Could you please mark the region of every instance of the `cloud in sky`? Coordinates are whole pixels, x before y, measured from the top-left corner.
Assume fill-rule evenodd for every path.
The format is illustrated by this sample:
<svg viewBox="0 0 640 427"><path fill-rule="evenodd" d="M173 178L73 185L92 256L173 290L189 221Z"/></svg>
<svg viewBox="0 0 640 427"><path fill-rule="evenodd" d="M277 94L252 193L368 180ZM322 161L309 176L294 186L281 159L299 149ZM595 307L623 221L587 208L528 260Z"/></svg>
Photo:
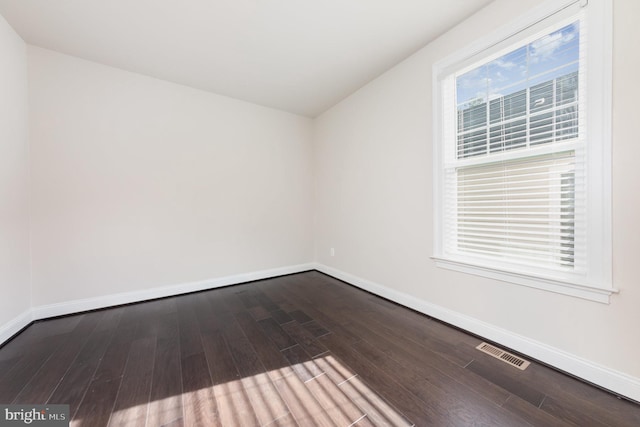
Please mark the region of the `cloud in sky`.
<svg viewBox="0 0 640 427"><path fill-rule="evenodd" d="M572 25L553 33L545 36L531 43L530 48L530 60L536 62L552 58L556 52L576 38L578 29L576 25Z"/></svg>
<svg viewBox="0 0 640 427"><path fill-rule="evenodd" d="M491 64L503 69L510 70L517 66L516 62L506 60L502 57L495 60L491 62Z"/></svg>

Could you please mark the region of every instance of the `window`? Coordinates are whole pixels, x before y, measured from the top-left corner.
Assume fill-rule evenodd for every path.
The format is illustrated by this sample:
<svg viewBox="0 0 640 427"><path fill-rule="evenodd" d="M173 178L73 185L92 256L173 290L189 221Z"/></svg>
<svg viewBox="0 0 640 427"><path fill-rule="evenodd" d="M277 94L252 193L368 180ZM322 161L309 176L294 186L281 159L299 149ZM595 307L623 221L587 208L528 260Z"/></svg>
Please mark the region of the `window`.
<svg viewBox="0 0 640 427"><path fill-rule="evenodd" d="M438 266L607 303L612 290L611 277L610 207L610 75L611 5L609 0L553 0L544 4L516 23L505 27L466 50L453 55L434 66L435 115L434 120L435 242L434 257Z"/></svg>

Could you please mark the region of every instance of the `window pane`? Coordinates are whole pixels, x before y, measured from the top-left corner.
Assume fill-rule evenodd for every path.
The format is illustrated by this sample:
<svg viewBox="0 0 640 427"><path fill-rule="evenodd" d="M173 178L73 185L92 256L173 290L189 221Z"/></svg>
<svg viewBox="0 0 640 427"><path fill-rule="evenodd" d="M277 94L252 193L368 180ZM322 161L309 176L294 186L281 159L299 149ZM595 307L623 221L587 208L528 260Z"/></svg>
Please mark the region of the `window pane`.
<svg viewBox="0 0 640 427"><path fill-rule="evenodd" d="M579 22L575 22L463 74L456 78L458 148L457 153L458 158L466 158L537 146L578 137L578 110Z"/></svg>

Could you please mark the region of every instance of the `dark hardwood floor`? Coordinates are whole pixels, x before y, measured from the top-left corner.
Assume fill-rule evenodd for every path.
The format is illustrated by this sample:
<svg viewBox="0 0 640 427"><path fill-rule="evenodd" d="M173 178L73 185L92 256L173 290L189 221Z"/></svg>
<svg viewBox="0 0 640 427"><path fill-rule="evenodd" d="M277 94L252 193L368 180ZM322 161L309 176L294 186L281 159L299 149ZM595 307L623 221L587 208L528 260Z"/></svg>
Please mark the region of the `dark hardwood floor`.
<svg viewBox="0 0 640 427"><path fill-rule="evenodd" d="M475 349L481 340L439 322L369 294L315 271L198 293L37 322L0 349L0 403L69 404L73 425L96 426L381 426L478 426L640 426L640 407L534 362L523 372Z"/></svg>

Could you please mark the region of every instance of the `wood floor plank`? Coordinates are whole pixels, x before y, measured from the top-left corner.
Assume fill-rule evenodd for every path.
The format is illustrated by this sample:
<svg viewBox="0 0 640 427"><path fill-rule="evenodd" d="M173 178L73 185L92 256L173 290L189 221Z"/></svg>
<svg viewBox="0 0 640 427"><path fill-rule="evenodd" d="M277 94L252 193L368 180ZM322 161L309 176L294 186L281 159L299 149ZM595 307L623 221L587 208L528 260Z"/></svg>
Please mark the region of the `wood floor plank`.
<svg viewBox="0 0 640 427"><path fill-rule="evenodd" d="M257 419L261 426L270 424L276 420L286 416L290 411L269 377L265 372L259 374L242 378L241 383L251 403Z"/></svg>
<svg viewBox="0 0 640 427"><path fill-rule="evenodd" d="M204 352L193 354L182 359L183 396L184 416L185 426L199 426L206 427L223 426L214 393L213 386L208 367L206 357Z"/></svg>
<svg viewBox="0 0 640 427"><path fill-rule="evenodd" d="M103 378L92 381L73 419L72 425L103 426L107 426L112 413L117 394L120 384L121 378Z"/></svg>
<svg viewBox="0 0 640 427"><path fill-rule="evenodd" d="M364 415L354 423L351 425L354 427L374 427L376 426L367 415Z"/></svg>
<svg viewBox="0 0 640 427"><path fill-rule="evenodd" d="M271 317L280 325L290 322L294 320L290 315L283 310L279 309L270 313Z"/></svg>
<svg viewBox="0 0 640 427"><path fill-rule="evenodd" d="M322 336L326 335L330 333L330 331L325 328L316 321L312 319L312 321L306 323L302 325L305 329L311 333L314 338L318 338Z"/></svg>
<svg viewBox="0 0 640 427"><path fill-rule="evenodd" d="M528 402L512 394L503 406L506 410L507 409L534 426L555 427L567 427L571 425L558 418L557 418L538 408L532 405Z"/></svg>
<svg viewBox="0 0 640 427"><path fill-rule="evenodd" d="M299 426L295 419L291 413L287 413L286 415L273 421L273 422L266 425L263 427L295 427Z"/></svg>
<svg viewBox="0 0 640 427"><path fill-rule="evenodd" d="M343 391L366 415L368 420L377 426L392 426L396 427L403 426L413 426L413 424L401 413L388 402L383 399L379 394L375 392L356 375L345 382L341 383L340 387Z"/></svg>
<svg viewBox="0 0 640 427"><path fill-rule="evenodd" d="M35 376L41 365L43 365L60 346L64 340L57 336L43 339L40 343L33 345L32 351L25 353L3 376L0 372L0 402L10 402L14 401L22 403L32 403L15 400L22 389L28 384L35 386L36 383L30 382Z"/></svg>
<svg viewBox="0 0 640 427"><path fill-rule="evenodd" d="M198 328L201 334L205 334L220 330L221 325L217 318L214 314L207 298L206 293L198 293L194 301L193 307L198 323Z"/></svg>
<svg viewBox="0 0 640 427"><path fill-rule="evenodd" d="M105 351L104 355L94 375L94 380L114 380L120 378L124 371L131 344L135 340L137 325L138 314L139 307L132 305L123 308L123 313L113 337Z"/></svg>
<svg viewBox="0 0 640 427"><path fill-rule="evenodd" d="M371 362L386 372L395 372L395 379L414 395L421 399L439 425L467 425L473 422L477 422L483 425L492 425L525 426L527 423L519 417L488 401L481 395L468 388L462 387L452 378L443 378L433 369L425 369L420 364L410 365L396 361L367 342L363 340L353 346L355 350L368 357ZM405 369L404 366L412 366L412 369ZM440 377L434 381L435 376ZM432 381L437 382L437 386Z"/></svg>
<svg viewBox="0 0 640 427"><path fill-rule="evenodd" d="M449 334L448 338L441 334L442 324L412 310L395 310L395 304L391 310L385 305L381 306L372 302L378 298L367 294L362 301L361 307L369 321L376 325L389 329L396 335L413 341L451 361L462 367L466 366L474 357L473 352L463 351L457 346L459 335L455 329L446 328ZM327 295L327 304L332 305L331 298L337 298L348 301L358 297L358 293L365 294L361 291L350 287L336 286L333 293ZM476 346L481 341L466 335L465 340L472 339ZM346 313L347 317L355 311L349 309ZM456 341L451 342L454 336Z"/></svg>
<svg viewBox="0 0 640 427"><path fill-rule="evenodd" d="M288 335L277 322L275 322L272 318L268 318L258 322L267 336L272 340L278 349L283 350L287 348L291 347L297 344L295 340Z"/></svg>
<svg viewBox="0 0 640 427"><path fill-rule="evenodd" d="M4 343L0 348L0 359L15 357L15 355L28 351L30 347L44 340L57 337L71 332L82 319L84 313L72 316L66 316L50 319L36 321L17 335L12 338L8 343ZM9 343L12 345L4 345Z"/></svg>
<svg viewBox="0 0 640 427"><path fill-rule="evenodd" d="M384 339L365 327L362 322L359 326L356 333L368 337L391 356L399 360L386 366L386 370L401 370L403 366L418 366L416 373L420 373L428 382L435 385L441 392L439 400L435 404L436 412L446 419L449 408L456 408L454 416L460 417L462 422L484 417L488 423L495 425L515 425L524 421L518 417L513 417L510 413L499 408L490 406L483 402L487 392L493 392L496 398L495 403L502 404L510 394L501 391L489 381L479 381L463 373L461 368L455 366L447 366L448 361L439 358L438 354L433 354L429 357L424 356L430 352L426 349L421 352L412 354L403 350L406 346L392 333L386 333ZM426 384L409 377L405 377L402 382L415 394L428 402L430 397L435 392L428 392ZM362 353L375 354L376 349L364 342L355 343L354 348L360 348ZM437 366L441 369L424 369L434 357ZM376 324L376 333L384 329L384 325ZM386 338L395 343L392 345L385 345ZM377 363L389 362L382 357ZM455 379L449 376L455 373ZM447 402L444 396L449 396ZM478 410L484 407L484 411Z"/></svg>
<svg viewBox="0 0 640 427"><path fill-rule="evenodd" d="M222 332L215 332L210 334L203 334L201 337L202 343L213 384L213 386L241 379L232 357L230 353Z"/></svg>
<svg viewBox="0 0 640 427"><path fill-rule="evenodd" d="M261 426L267 424L287 414L288 410L265 371L264 367L253 346L244 333L239 323L233 317L227 325L224 332L225 338L234 361L241 378L240 382L251 404L256 417Z"/></svg>
<svg viewBox="0 0 640 427"><path fill-rule="evenodd" d="M294 311L298 309L297 305L293 304L286 295L283 291L282 286L282 278L277 278L277 279L261 281L260 289L262 293L266 295L276 304L277 308L287 313Z"/></svg>
<svg viewBox="0 0 640 427"><path fill-rule="evenodd" d="M640 425L640 412L637 405L625 400L617 398L606 392L569 376L560 374L556 371L534 362L522 375L522 379L540 388L544 388L547 395L551 397L576 411L588 413L597 420L604 423L613 423L622 426Z"/></svg>
<svg viewBox="0 0 640 427"><path fill-rule="evenodd" d="M0 377L2 377L12 369L24 355L24 353L18 353L9 358L8 356L6 359L0 360Z"/></svg>
<svg viewBox="0 0 640 427"><path fill-rule="evenodd" d="M219 416L222 425L229 426L257 425L258 421L250 401L242 384L241 379L232 356L228 349L226 341L221 331L202 335L202 342L213 384L214 394L216 399Z"/></svg>
<svg viewBox="0 0 640 427"><path fill-rule="evenodd" d="M257 321L269 318L272 318L271 313L261 306L256 306L249 309L248 310L252 317Z"/></svg>
<svg viewBox="0 0 640 427"><path fill-rule="evenodd" d="M331 354L327 354L314 360L321 368L325 373L357 407L361 410L374 425L383 426L410 426L413 425L390 404L384 400L361 381L357 374L344 365ZM365 424L364 420L361 424Z"/></svg>
<svg viewBox="0 0 640 427"><path fill-rule="evenodd" d="M370 342L375 343L377 347L400 363L407 366L415 365L421 370L428 381L442 389L453 390L461 396L465 395L470 391L477 393L496 404L501 405L509 398L510 392L479 375L473 374L449 360L421 345L413 344L409 341L387 329L381 325L370 322L366 324L359 322L352 323L357 333Z"/></svg>
<svg viewBox="0 0 640 427"><path fill-rule="evenodd" d="M365 413L357 407L347 395L326 375L320 375L305 383L305 384L332 420L338 425L348 426L353 424L362 419Z"/></svg>
<svg viewBox="0 0 640 427"><path fill-rule="evenodd" d="M149 407L147 423L151 425L165 425L171 423L182 425L184 421L182 395L183 391L179 339L178 317L177 310L164 316L160 321L162 325L158 332Z"/></svg>
<svg viewBox="0 0 640 427"><path fill-rule="evenodd" d="M616 425L610 422L601 422L590 415L589 413L576 411L571 408L564 405L553 398L547 396L541 404L540 409L550 414L556 418L575 426L579 426L602 427Z"/></svg>
<svg viewBox="0 0 640 427"><path fill-rule="evenodd" d="M313 322L299 322L305 318L312 319L308 316L313 316L313 320L322 324L326 328L352 343L360 340L359 336L352 334L347 330L343 328L339 322L333 318L333 312L326 314L319 310L317 305L310 302L307 295L302 295L299 291L299 289L286 287L284 289L291 304L297 307L303 308L309 315L304 314L306 317L295 319L304 326L308 325ZM300 310L294 310L292 313Z"/></svg>
<svg viewBox="0 0 640 427"><path fill-rule="evenodd" d="M502 369L492 369L492 367L488 366L477 360L474 360L465 368L485 378L489 381L497 385L537 407L539 407L546 395L539 390L532 387L525 383L514 378L507 373L509 372ZM505 367L509 367L507 364Z"/></svg>
<svg viewBox="0 0 640 427"><path fill-rule="evenodd" d="M221 288L211 293L205 293L204 296L208 303L211 307L215 318L220 322L226 317L230 316L237 313L247 312L247 309L237 296L238 292L246 292L247 286L245 285L238 285L226 288Z"/></svg>
<svg viewBox="0 0 640 427"><path fill-rule="evenodd" d="M300 345L296 345L283 350L282 353L289 362L293 370L303 383L309 381L323 373L319 366L315 363L306 351Z"/></svg>
<svg viewBox="0 0 640 427"><path fill-rule="evenodd" d="M279 310L280 308L275 302L264 293L260 290L260 285L259 283L252 288L253 295L262 307L269 312L273 312Z"/></svg>
<svg viewBox="0 0 640 427"><path fill-rule="evenodd" d="M439 331L442 324L424 317L422 318L418 315L410 312L410 316L405 316L406 313L401 311L395 312L391 315L382 311L373 316L372 319L375 325L382 325L396 334L412 341L429 349L433 353L456 364L461 367L464 367L474 359L475 355L474 351L463 351L456 340L447 340L446 338L438 336L434 331ZM474 348L481 342L473 337ZM455 330L451 329L452 334L455 335Z"/></svg>
<svg viewBox="0 0 640 427"><path fill-rule="evenodd" d="M247 290L239 291L240 292L235 292L235 294L242 303L246 309L249 309L260 306L260 304L258 300L254 297L248 289Z"/></svg>
<svg viewBox="0 0 640 427"><path fill-rule="evenodd" d="M79 355L67 371L49 398L47 403L56 404L70 404L70 417L74 416L89 386L92 377L95 372L107 346L111 335L110 331L100 331L90 337L88 342Z"/></svg>
<svg viewBox="0 0 640 427"><path fill-rule="evenodd" d="M153 373L153 363L155 359L156 341L155 337L138 338L131 344L125 368L109 425L113 427L124 426L137 426L142 427L146 425L147 416Z"/></svg>
<svg viewBox="0 0 640 427"><path fill-rule="evenodd" d="M303 311L301 310L296 310L294 311L289 313L289 316L301 324L312 321L313 319Z"/></svg>
<svg viewBox="0 0 640 427"><path fill-rule="evenodd" d="M157 338L157 333L160 326L158 319L162 316L164 311L163 306L163 302L161 301L153 301L136 304L140 313L140 317L138 318L135 339L150 338L150 337Z"/></svg>
<svg viewBox="0 0 640 427"><path fill-rule="evenodd" d="M58 348L46 362L42 364L32 380L28 383L25 386L14 400L13 403L22 402L46 402L84 346L98 323L100 316L96 315L88 315L84 316L80 316L80 322L76 323L76 327L68 333L67 339L64 340Z"/></svg>
<svg viewBox="0 0 640 427"><path fill-rule="evenodd" d="M244 334L242 329L235 318L229 318L228 322L223 332L224 337L237 369L241 377L250 377L265 371L261 363L251 344Z"/></svg>
<svg viewBox="0 0 640 427"><path fill-rule="evenodd" d="M482 339L317 272L308 272L33 323L0 349L0 402L8 398L17 403L58 403L71 405L72 425L149 426L393 426L429 425L554 426L640 426L640 407L533 361L525 371L517 370L475 349Z"/></svg>
<svg viewBox="0 0 640 427"><path fill-rule="evenodd" d="M254 347L257 355L265 370L272 380L278 379L288 372L281 368L288 366L288 361L275 345L275 343L265 335L263 329L246 313L241 313L235 316L238 322L247 337Z"/></svg>
<svg viewBox="0 0 640 427"><path fill-rule="evenodd" d="M223 426L250 426L259 425L256 415L244 388L240 380L234 380L229 382L216 385L214 388L214 394L217 402L220 419Z"/></svg>
<svg viewBox="0 0 640 427"><path fill-rule="evenodd" d="M184 417L184 426L223 426L213 388L213 381L210 373L202 339L202 333L216 330L216 322L211 323L207 321L206 317L211 314L206 300L201 293L184 295L177 299L178 327L180 334L180 355L182 386L182 402Z"/></svg>
<svg viewBox="0 0 640 427"><path fill-rule="evenodd" d="M180 348L180 355L181 359L197 354L202 353L202 348L200 336L200 330L196 312L194 309L194 302L197 297L197 295L185 295L177 298L178 321Z"/></svg>
<svg viewBox="0 0 640 427"><path fill-rule="evenodd" d="M287 375L275 381L275 385L281 395L286 403L295 419L300 426L311 426L332 427L336 425L317 401L313 395L296 375Z"/></svg>
<svg viewBox="0 0 640 427"><path fill-rule="evenodd" d="M328 353L313 360L325 374L338 386L356 376L358 375L346 366L339 363L331 352Z"/></svg>
<svg viewBox="0 0 640 427"><path fill-rule="evenodd" d="M100 320L90 336L87 342L69 368L46 403L57 404L68 404L70 408L70 417L74 417L91 383L93 377L115 332L123 313L120 308L100 312Z"/></svg>
<svg viewBox="0 0 640 427"><path fill-rule="evenodd" d="M339 334L351 342L356 342L360 340L359 336L351 334L341 326L349 321L344 319L344 313L349 310L338 312L333 310L333 305L327 305L330 309L324 310L323 305L318 301L322 299L322 293L316 293L317 299L313 301L313 292L311 288L305 290L298 286L290 286L286 281L284 287L290 300L296 303L311 319L311 321L305 322L299 322L317 338L332 332Z"/></svg>
<svg viewBox="0 0 640 427"><path fill-rule="evenodd" d="M365 358L355 352L335 334L330 334L320 339L340 361L348 366L362 378L369 386L397 408L401 408L404 415L411 421L420 425L437 425L440 420L425 408L425 403L412 394L396 381L395 376L379 370Z"/></svg>
<svg viewBox="0 0 640 427"><path fill-rule="evenodd" d="M281 326L285 332L297 342L307 353L312 358L316 357L328 351L326 347L315 339L314 335L304 328L296 321L292 321Z"/></svg>

